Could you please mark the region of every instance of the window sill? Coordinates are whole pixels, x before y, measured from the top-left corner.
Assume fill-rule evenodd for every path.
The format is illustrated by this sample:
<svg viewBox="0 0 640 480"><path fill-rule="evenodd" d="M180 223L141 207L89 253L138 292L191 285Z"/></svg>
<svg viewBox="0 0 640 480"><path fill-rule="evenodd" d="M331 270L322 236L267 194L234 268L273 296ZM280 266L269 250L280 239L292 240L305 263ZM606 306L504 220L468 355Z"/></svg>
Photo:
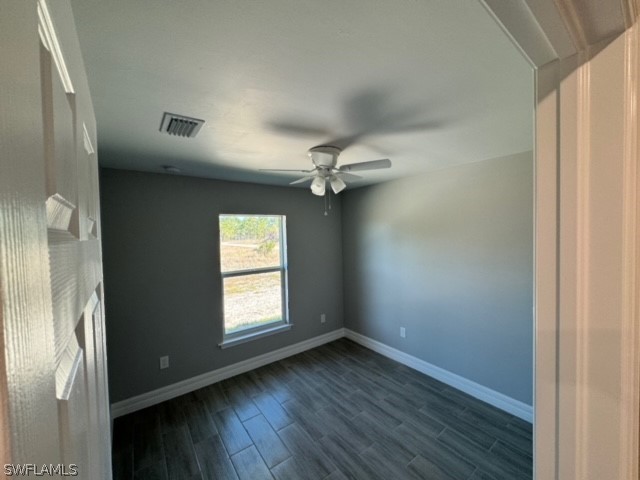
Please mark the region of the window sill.
<svg viewBox="0 0 640 480"><path fill-rule="evenodd" d="M219 346L222 349L228 348L237 345L282 332L285 331L290 330L293 325L290 323L281 325L267 329L245 334L246 335L235 336L220 343Z"/></svg>

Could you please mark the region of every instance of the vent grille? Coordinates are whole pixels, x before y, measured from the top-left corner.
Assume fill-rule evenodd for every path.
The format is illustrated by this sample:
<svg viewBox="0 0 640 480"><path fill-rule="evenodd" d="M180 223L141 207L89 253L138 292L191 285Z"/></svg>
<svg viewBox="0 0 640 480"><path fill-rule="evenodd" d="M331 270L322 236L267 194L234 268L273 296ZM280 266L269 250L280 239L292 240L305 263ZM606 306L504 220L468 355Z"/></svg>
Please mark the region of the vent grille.
<svg viewBox="0 0 640 480"><path fill-rule="evenodd" d="M191 138L195 137L202 126L205 122L202 120L190 117L165 112L163 116L160 128L160 132L165 132L172 135Z"/></svg>

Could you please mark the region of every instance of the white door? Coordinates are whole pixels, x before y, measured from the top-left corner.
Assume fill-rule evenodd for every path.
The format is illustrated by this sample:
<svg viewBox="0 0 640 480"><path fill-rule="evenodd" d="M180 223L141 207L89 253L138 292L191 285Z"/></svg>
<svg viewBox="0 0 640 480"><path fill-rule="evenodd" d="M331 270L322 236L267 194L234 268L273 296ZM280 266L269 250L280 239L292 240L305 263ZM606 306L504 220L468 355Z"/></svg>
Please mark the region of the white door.
<svg viewBox="0 0 640 480"><path fill-rule="evenodd" d="M66 473L78 472L78 478L93 479L111 478L110 440L103 302L97 156L95 152L95 122L70 6L67 1L0 0L0 340L0 440L1 464L50 466Z"/></svg>

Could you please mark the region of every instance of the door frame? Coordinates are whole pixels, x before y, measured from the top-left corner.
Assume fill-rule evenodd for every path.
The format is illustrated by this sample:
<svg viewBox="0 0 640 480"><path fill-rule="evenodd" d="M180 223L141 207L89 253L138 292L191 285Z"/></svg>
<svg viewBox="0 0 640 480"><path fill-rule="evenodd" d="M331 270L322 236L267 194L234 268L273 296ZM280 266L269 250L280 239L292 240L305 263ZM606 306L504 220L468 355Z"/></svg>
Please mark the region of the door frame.
<svg viewBox="0 0 640 480"><path fill-rule="evenodd" d="M578 480L595 478L638 479L640 443L640 183L639 151L640 33L637 21L640 7L638 0L604 0L617 16L608 17L607 34L599 37L597 26L602 19L583 8L592 0L581 1L582 11L574 0L480 0L529 62L535 74L535 166L534 393L534 475L535 479ZM608 146L594 113L603 110L617 120L616 141ZM598 54L614 48L621 58L610 73L598 68ZM596 88L601 92L604 85L622 91L615 106L598 102ZM614 270L617 289L608 288L600 278L612 273L611 262L617 262ZM603 231L598 224L609 210L616 218L607 223L616 229ZM601 352L611 348L611 341L619 348L619 355L603 358ZM604 330L600 302L612 308ZM602 146L612 154L612 168L603 165ZM603 384L616 389L604 392ZM603 415L610 416L605 425Z"/></svg>

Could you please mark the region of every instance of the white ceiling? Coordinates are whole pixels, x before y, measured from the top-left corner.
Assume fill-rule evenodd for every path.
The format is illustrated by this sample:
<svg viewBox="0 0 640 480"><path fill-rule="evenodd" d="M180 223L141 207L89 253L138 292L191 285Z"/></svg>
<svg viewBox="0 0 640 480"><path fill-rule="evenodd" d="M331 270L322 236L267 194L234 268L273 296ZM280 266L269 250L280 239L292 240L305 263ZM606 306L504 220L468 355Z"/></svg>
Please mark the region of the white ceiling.
<svg viewBox="0 0 640 480"><path fill-rule="evenodd" d="M176 165L187 175L282 185L299 176L258 172L258 168L310 168L307 149L318 144L354 142L342 153L339 164L390 157L393 169L365 173L364 184L533 149L533 70L479 2L472 0L113 0L103 1L71 0L97 117L100 164L107 167L162 172L162 165ZM206 123L195 140L175 137L158 132L164 111L205 119Z"/></svg>

